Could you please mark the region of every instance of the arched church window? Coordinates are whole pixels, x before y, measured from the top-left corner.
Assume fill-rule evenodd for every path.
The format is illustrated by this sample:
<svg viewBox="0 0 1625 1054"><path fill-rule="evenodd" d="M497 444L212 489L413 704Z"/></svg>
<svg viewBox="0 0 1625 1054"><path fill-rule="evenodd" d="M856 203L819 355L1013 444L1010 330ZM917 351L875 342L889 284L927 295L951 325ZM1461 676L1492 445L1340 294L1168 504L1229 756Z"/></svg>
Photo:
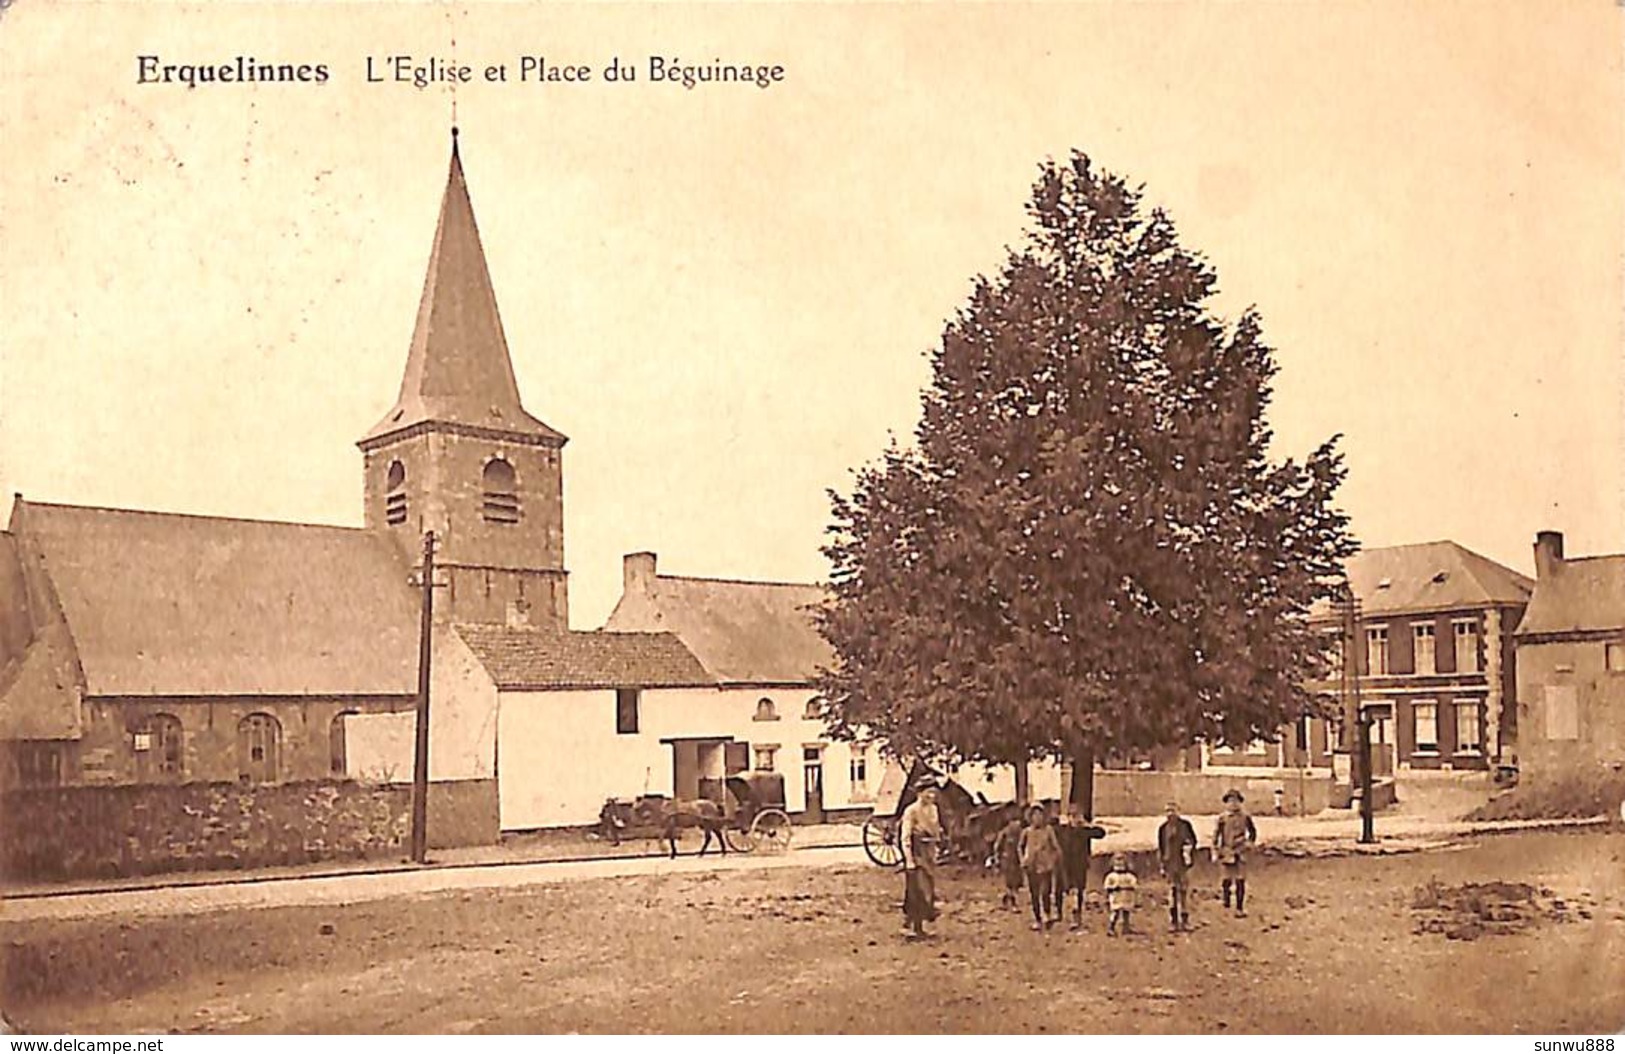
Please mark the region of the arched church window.
<svg viewBox="0 0 1625 1054"><path fill-rule="evenodd" d="M139 774L143 782L154 782L178 780L183 776L184 763L182 724L176 716L165 713L157 713L145 720L134 735Z"/></svg>
<svg viewBox="0 0 1625 1054"><path fill-rule="evenodd" d="M238 727L239 778L244 783L274 783L278 778L280 735L280 724L273 715L257 711L243 718Z"/></svg>
<svg viewBox="0 0 1625 1054"><path fill-rule="evenodd" d="M516 474L511 464L504 459L496 458L485 464L482 480L483 501L482 506L482 516L488 522L503 524L519 523L520 511Z"/></svg>
<svg viewBox="0 0 1625 1054"><path fill-rule="evenodd" d="M347 751L347 718L359 714L355 709L346 709L335 715L330 725L330 775L340 779L345 778L348 772Z"/></svg>
<svg viewBox="0 0 1625 1054"><path fill-rule="evenodd" d="M391 526L403 524L407 521L407 499L405 491L406 472L403 463L397 459L389 464L386 479L385 514L386 523Z"/></svg>

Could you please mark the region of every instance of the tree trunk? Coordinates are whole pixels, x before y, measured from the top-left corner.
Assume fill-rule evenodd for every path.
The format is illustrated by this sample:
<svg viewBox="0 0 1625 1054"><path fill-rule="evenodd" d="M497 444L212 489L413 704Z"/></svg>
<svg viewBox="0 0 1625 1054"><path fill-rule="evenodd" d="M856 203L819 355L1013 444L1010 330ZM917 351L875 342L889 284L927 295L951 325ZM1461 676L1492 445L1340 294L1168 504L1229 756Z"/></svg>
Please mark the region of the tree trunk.
<svg viewBox="0 0 1625 1054"><path fill-rule="evenodd" d="M1029 765L1025 760L1014 766L1015 770L1015 798L1018 805L1025 807L1029 804L1031 795Z"/></svg>
<svg viewBox="0 0 1625 1054"><path fill-rule="evenodd" d="M1094 786L1093 770L1094 760L1094 750L1086 745L1074 748L1072 760L1070 786L1068 790L1068 804L1091 822L1094 818L1093 794Z"/></svg>

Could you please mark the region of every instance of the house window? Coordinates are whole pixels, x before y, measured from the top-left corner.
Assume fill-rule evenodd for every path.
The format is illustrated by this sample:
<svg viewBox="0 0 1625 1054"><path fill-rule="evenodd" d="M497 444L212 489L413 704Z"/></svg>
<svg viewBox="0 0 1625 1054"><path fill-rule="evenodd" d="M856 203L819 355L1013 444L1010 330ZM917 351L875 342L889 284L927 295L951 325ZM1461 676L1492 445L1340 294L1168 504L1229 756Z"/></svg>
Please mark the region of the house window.
<svg viewBox="0 0 1625 1054"><path fill-rule="evenodd" d="M159 713L151 716L143 723L134 736L138 775L142 782L177 780L182 777L184 752L182 725L179 719L171 714Z"/></svg>
<svg viewBox="0 0 1625 1054"><path fill-rule="evenodd" d="M356 710L344 710L334 716L330 725L330 775L337 778L344 778L348 775L346 731L346 719L357 714Z"/></svg>
<svg viewBox="0 0 1625 1054"><path fill-rule="evenodd" d="M850 781L856 794L866 789L867 781L867 751L859 746L852 749L849 766Z"/></svg>
<svg viewBox="0 0 1625 1054"><path fill-rule="evenodd" d="M1326 725L1327 733L1328 752L1340 752L1343 747L1342 717L1339 716L1328 720Z"/></svg>
<svg viewBox="0 0 1625 1054"><path fill-rule="evenodd" d="M762 772L774 772L776 755L779 746L775 744L759 744L755 746L756 761L755 770Z"/></svg>
<svg viewBox="0 0 1625 1054"><path fill-rule="evenodd" d="M618 689L616 700L616 730L618 734L635 734L639 733L640 715L640 689Z"/></svg>
<svg viewBox="0 0 1625 1054"><path fill-rule="evenodd" d="M1544 692L1546 738L1550 740L1575 740L1579 738L1577 692L1574 685L1547 685Z"/></svg>
<svg viewBox="0 0 1625 1054"><path fill-rule="evenodd" d="M1476 673L1480 671L1478 635L1475 620L1458 620L1453 623L1456 669L1458 673Z"/></svg>
<svg viewBox="0 0 1625 1054"><path fill-rule="evenodd" d="M500 524L514 524L520 521L520 509L515 471L510 463L500 457L486 463L482 478L482 516L485 521Z"/></svg>
<svg viewBox="0 0 1625 1054"><path fill-rule="evenodd" d="M804 705L803 714L803 720L821 720L824 715L823 700L818 695L808 699Z"/></svg>
<svg viewBox="0 0 1625 1054"><path fill-rule="evenodd" d="M406 477L405 467L401 461L395 460L388 466L386 479L385 512L386 523L391 526L404 524L407 519L407 498L404 490Z"/></svg>
<svg viewBox="0 0 1625 1054"><path fill-rule="evenodd" d="M274 783L278 778L280 725L272 715L265 713L253 713L242 719L238 727L239 780L250 783Z"/></svg>
<svg viewBox="0 0 1625 1054"><path fill-rule="evenodd" d="M780 719L775 705L770 698L764 697L758 700L753 720L758 721L775 721Z"/></svg>
<svg viewBox="0 0 1625 1054"><path fill-rule="evenodd" d="M51 742L24 742L15 743L18 779L21 786L30 787L57 786L63 782L63 763L62 748L59 744Z"/></svg>
<svg viewBox="0 0 1625 1054"><path fill-rule="evenodd" d="M1414 672L1418 674L1431 675L1437 673L1435 625L1429 623L1413 625L1414 651Z"/></svg>
<svg viewBox="0 0 1625 1054"><path fill-rule="evenodd" d="M1455 705L1456 715L1456 753L1481 753L1483 749L1481 740L1479 704L1476 700L1471 702L1459 702Z"/></svg>
<svg viewBox="0 0 1625 1054"><path fill-rule="evenodd" d="M1430 701L1413 703L1414 734L1415 752L1438 752L1437 703Z"/></svg>
<svg viewBox="0 0 1625 1054"><path fill-rule="evenodd" d="M1605 642L1605 669L1610 672L1625 672L1625 642Z"/></svg>
<svg viewBox="0 0 1625 1054"><path fill-rule="evenodd" d="M1388 632L1386 628L1373 628L1367 630L1367 674L1372 675L1385 675L1389 673Z"/></svg>

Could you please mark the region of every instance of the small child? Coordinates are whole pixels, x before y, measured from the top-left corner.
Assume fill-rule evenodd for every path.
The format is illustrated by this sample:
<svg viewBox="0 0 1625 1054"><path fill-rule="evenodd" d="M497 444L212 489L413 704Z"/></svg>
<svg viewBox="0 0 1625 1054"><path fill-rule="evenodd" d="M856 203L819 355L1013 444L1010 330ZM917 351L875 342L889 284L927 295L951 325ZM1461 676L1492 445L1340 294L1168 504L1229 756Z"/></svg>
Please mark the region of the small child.
<svg viewBox="0 0 1625 1054"><path fill-rule="evenodd" d="M1134 907L1137 878L1129 869L1127 857L1119 852L1113 856L1111 872L1106 876L1104 885L1108 898L1109 919L1107 932L1109 936L1117 936L1119 923L1123 934L1131 933L1131 913Z"/></svg>
<svg viewBox="0 0 1625 1054"><path fill-rule="evenodd" d="M1023 830L1020 840L1020 857L1027 880L1033 918L1032 930L1040 931L1057 921L1059 917L1046 921L1045 914L1052 906L1055 872L1060 862L1061 852L1054 828L1050 825L1048 813L1042 805L1033 805L1029 811L1029 825Z"/></svg>
<svg viewBox="0 0 1625 1054"><path fill-rule="evenodd" d="M1015 812L997 835L993 847L993 853L1003 881L1004 889L1001 899L1001 907L1017 908L1019 894L1024 883L1024 874L1020 844L1023 831L1023 825L1019 812Z"/></svg>

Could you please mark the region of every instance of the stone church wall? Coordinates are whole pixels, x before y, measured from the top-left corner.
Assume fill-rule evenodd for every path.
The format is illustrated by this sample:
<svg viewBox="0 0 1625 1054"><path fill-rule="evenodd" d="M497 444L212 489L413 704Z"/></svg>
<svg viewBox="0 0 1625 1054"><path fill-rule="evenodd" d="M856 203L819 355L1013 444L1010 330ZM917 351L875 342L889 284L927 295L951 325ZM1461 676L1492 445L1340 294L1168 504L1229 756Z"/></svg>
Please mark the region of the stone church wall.
<svg viewBox="0 0 1625 1054"><path fill-rule="evenodd" d="M100 878L208 869L235 869L405 854L410 836L410 788L335 781L311 781L273 785L222 783L34 788L0 794L0 823L7 835L0 843L0 874L12 881Z"/></svg>

